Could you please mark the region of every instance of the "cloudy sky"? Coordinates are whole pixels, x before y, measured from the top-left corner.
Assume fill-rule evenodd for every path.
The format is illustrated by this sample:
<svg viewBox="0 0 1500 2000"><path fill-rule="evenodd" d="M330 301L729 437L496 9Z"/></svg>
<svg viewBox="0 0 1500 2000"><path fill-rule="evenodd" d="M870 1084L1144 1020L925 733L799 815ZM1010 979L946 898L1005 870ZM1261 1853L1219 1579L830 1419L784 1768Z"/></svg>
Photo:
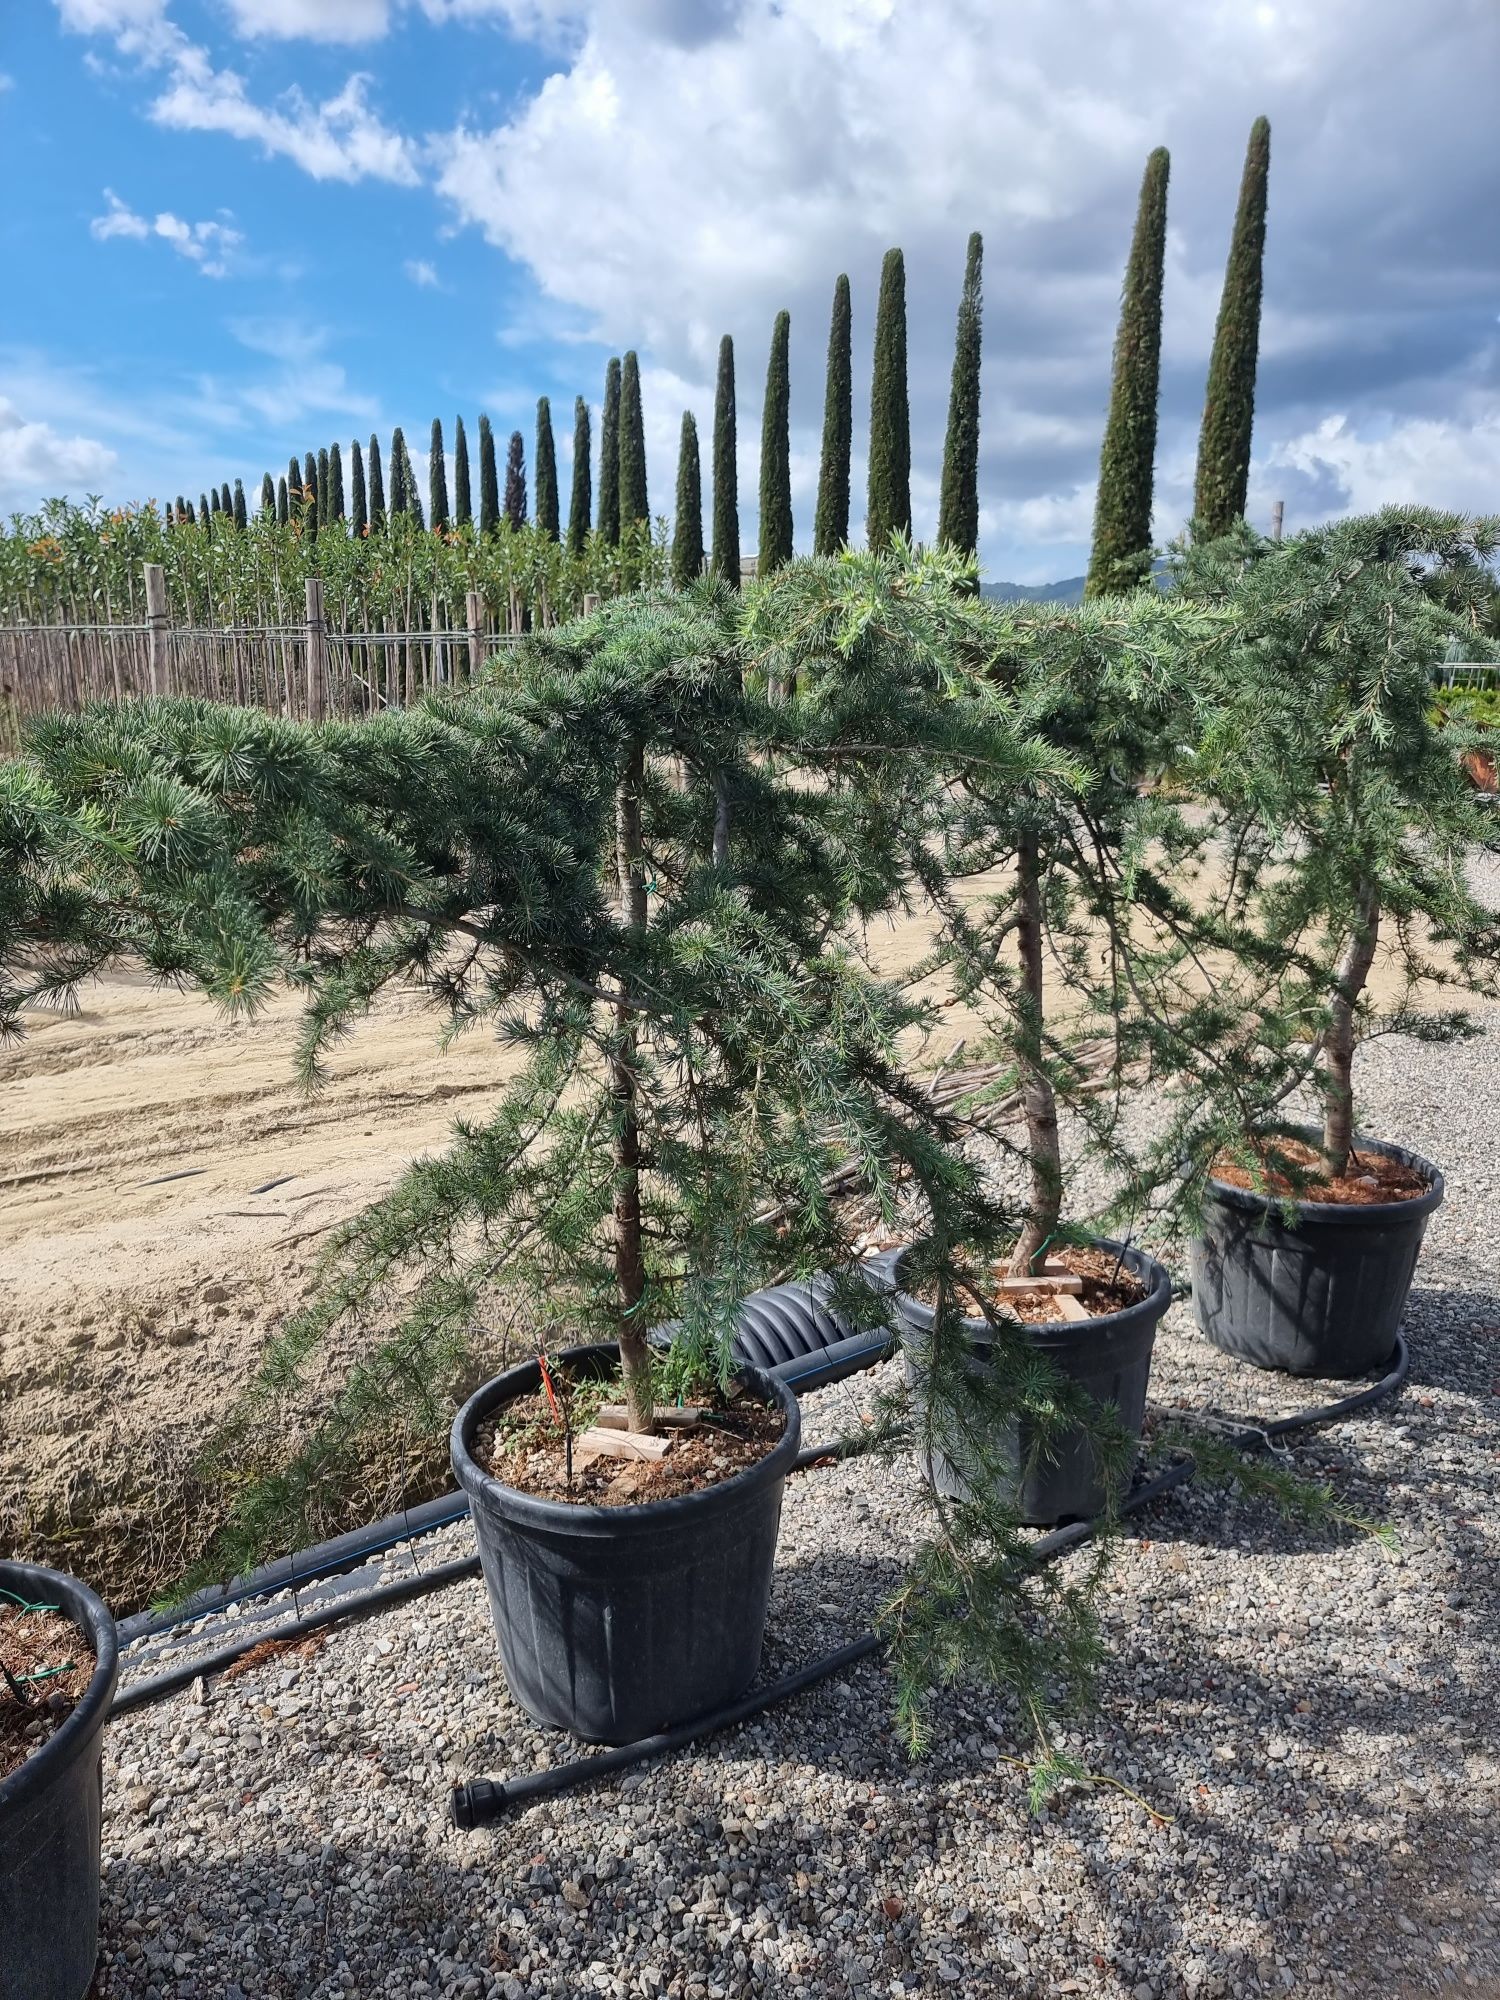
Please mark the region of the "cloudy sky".
<svg viewBox="0 0 1500 2000"><path fill-rule="evenodd" d="M5 0L0 36L6 307L0 322L0 511L50 495L160 496L283 467L288 453L402 424L416 446L435 414L530 431L537 395L549 394L564 442L576 392L597 401L607 355L635 345L642 359L653 506L669 508L681 410L709 424L718 336L733 333L739 360L743 529L752 536L759 402L775 311L792 312L794 502L800 543L810 531L829 299L837 272L850 273L855 307L857 440L863 431L873 303L882 251L899 243L908 262L916 528L932 531L956 296L968 230L987 243L981 550L988 575L1040 582L1083 567L1121 272L1144 156L1159 143L1173 155L1157 534L1174 534L1187 509L1202 387L1245 137L1256 113L1272 119L1271 203L1252 515L1285 498L1289 525L1407 497L1471 508L1500 507L1500 7L1473 0L900 0Z"/></svg>

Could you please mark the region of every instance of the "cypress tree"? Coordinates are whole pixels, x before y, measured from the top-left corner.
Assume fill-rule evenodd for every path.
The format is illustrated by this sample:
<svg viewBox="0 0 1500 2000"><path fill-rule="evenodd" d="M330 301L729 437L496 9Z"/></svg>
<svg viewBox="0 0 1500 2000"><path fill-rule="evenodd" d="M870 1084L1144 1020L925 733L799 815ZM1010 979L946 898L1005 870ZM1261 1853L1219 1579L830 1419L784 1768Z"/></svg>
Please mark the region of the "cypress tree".
<svg viewBox="0 0 1500 2000"><path fill-rule="evenodd" d="M331 519L332 515L330 492L330 459L327 447L319 449L317 460L317 472L316 491L318 512L320 525Z"/></svg>
<svg viewBox="0 0 1500 2000"><path fill-rule="evenodd" d="M244 530L247 525L247 507L242 480L236 477L233 490L232 511L233 519L237 529Z"/></svg>
<svg viewBox="0 0 1500 2000"><path fill-rule="evenodd" d="M538 400L534 465L534 487L535 517L538 527L554 542L559 539L559 501L555 446L552 428L549 399L544 396Z"/></svg>
<svg viewBox="0 0 1500 2000"><path fill-rule="evenodd" d="M425 528L423 505L408 447L403 434L401 446L404 482L407 500L407 511L418 528Z"/></svg>
<svg viewBox="0 0 1500 2000"><path fill-rule="evenodd" d="M625 354L620 384L618 445L619 525L621 530L649 521L649 510L643 420L638 359L634 350Z"/></svg>
<svg viewBox="0 0 1500 2000"><path fill-rule="evenodd" d="M430 525L435 532L445 531L449 524L449 502L443 436L440 419L433 418L431 429L429 461L429 483Z"/></svg>
<svg viewBox="0 0 1500 2000"><path fill-rule="evenodd" d="M392 515L408 513L410 498L407 481L404 434L399 426L393 430L390 452L390 493L389 510Z"/></svg>
<svg viewBox="0 0 1500 2000"><path fill-rule="evenodd" d="M1269 122L1263 116L1255 121L1249 139L1210 364L1196 470L1193 531L1196 538L1211 539L1225 533L1245 511L1250 463L1262 293L1270 140Z"/></svg>
<svg viewBox="0 0 1500 2000"><path fill-rule="evenodd" d="M210 522L210 508L206 494L200 493L199 510L199 522L202 527L207 528Z"/></svg>
<svg viewBox="0 0 1500 2000"><path fill-rule="evenodd" d="M867 539L871 549L883 549L894 531L911 534L910 469L910 429L907 372L907 335L903 252L893 248L884 257L877 311L872 385L867 516Z"/></svg>
<svg viewBox="0 0 1500 2000"><path fill-rule="evenodd" d="M621 384L621 366L618 358L611 358L607 364L602 414L597 527L601 539L611 545L618 545L620 532L619 498L619 427Z"/></svg>
<svg viewBox="0 0 1500 2000"><path fill-rule="evenodd" d="M775 320L769 358L763 411L759 492L759 533L757 575L767 575L792 559L793 527L790 482L789 405L789 312L781 311Z"/></svg>
<svg viewBox="0 0 1500 2000"><path fill-rule="evenodd" d="M938 542L972 556L976 550L978 533L978 469L982 311L982 237L976 230L968 239L964 281L958 310L938 522Z"/></svg>
<svg viewBox="0 0 1500 2000"><path fill-rule="evenodd" d="M1148 157L1140 192L1138 212L1125 275L1114 353L1110 405L1102 446L1091 555L1084 594L1091 598L1130 590L1146 579L1150 564L1155 446L1156 442L1169 161L1167 149L1158 148Z"/></svg>
<svg viewBox="0 0 1500 2000"><path fill-rule="evenodd" d="M294 454L288 459L287 480L289 506L295 511L300 505L303 481L302 471Z"/></svg>
<svg viewBox="0 0 1500 2000"><path fill-rule="evenodd" d="M509 439L504 494L504 515L512 530L518 530L525 525L527 517L527 494L524 455L524 442L520 431L513 431Z"/></svg>
<svg viewBox="0 0 1500 2000"><path fill-rule="evenodd" d="M573 440L573 460L568 539L570 553L577 555L582 553L587 539L592 507L590 458L591 450L591 425L588 404L581 395L575 398L575 418Z"/></svg>
<svg viewBox="0 0 1500 2000"><path fill-rule="evenodd" d="M381 455L378 437L372 433L369 442L368 481L369 523L372 533L383 530L386 520L386 507Z"/></svg>
<svg viewBox="0 0 1500 2000"><path fill-rule="evenodd" d="M276 519L279 525L286 525L290 518L290 496L286 479L284 475L278 479L275 500Z"/></svg>
<svg viewBox="0 0 1500 2000"><path fill-rule="evenodd" d="M183 495L179 494L175 499L174 516L177 523L181 523L185 519L190 518L191 511L187 506Z"/></svg>
<svg viewBox="0 0 1500 2000"><path fill-rule="evenodd" d="M261 511L274 515L276 507L276 489L271 475L267 472L263 477L260 500Z"/></svg>
<svg viewBox="0 0 1500 2000"><path fill-rule="evenodd" d="M821 555L833 555L847 543L849 530L852 429L851 303L848 275L840 275L836 282L830 325L819 483L814 529L814 553Z"/></svg>
<svg viewBox="0 0 1500 2000"><path fill-rule="evenodd" d="M210 514L217 515L220 511L220 497L218 489L210 489Z"/></svg>
<svg viewBox="0 0 1500 2000"><path fill-rule="evenodd" d="M682 418L676 489L675 524L671 555L672 580L676 588L684 589L702 573L704 556L700 459L697 429L693 414L685 411Z"/></svg>
<svg viewBox="0 0 1500 2000"><path fill-rule="evenodd" d="M458 527L472 522L472 487L465 427L461 414L455 421L454 478L454 522Z"/></svg>
<svg viewBox="0 0 1500 2000"><path fill-rule="evenodd" d="M306 503L310 505L316 504L318 497L318 465L313 453L309 452L304 455L303 471Z"/></svg>
<svg viewBox="0 0 1500 2000"><path fill-rule="evenodd" d="M329 503L328 518L333 521L346 519L346 510L341 445L336 440L329 449Z"/></svg>
<svg viewBox="0 0 1500 2000"><path fill-rule="evenodd" d="M231 516L233 512L233 500L229 483L226 479L222 485L220 492L220 511L227 516Z"/></svg>
<svg viewBox="0 0 1500 2000"><path fill-rule="evenodd" d="M479 525L481 534L492 534L497 527L499 516L499 494L494 437L488 416L482 414L480 418L480 508Z"/></svg>
<svg viewBox="0 0 1500 2000"><path fill-rule="evenodd" d="M368 516L367 493L363 459L358 439L351 443L351 532L356 539L364 538L368 530Z"/></svg>
<svg viewBox="0 0 1500 2000"><path fill-rule="evenodd" d="M730 335L721 338L716 386L713 450L713 533L712 568L734 588L739 588L741 575L737 488L737 465L736 404L733 341Z"/></svg>

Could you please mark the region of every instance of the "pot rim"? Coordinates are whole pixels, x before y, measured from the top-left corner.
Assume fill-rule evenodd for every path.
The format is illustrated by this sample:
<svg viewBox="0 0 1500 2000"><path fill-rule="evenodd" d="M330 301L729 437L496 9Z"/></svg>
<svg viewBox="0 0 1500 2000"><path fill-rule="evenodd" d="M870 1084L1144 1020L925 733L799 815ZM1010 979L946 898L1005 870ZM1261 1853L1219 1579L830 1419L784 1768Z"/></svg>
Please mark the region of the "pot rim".
<svg viewBox="0 0 1500 2000"><path fill-rule="evenodd" d="M0 1587L26 1593L32 1602L56 1601L90 1643L96 1655L96 1667L84 1695L52 1736L0 1783L0 1817L9 1817L36 1802L61 1772L83 1753L88 1737L106 1718L118 1676L119 1658L115 1620L105 1604L89 1587L66 1573L8 1558L0 1560Z"/></svg>
<svg viewBox="0 0 1500 2000"><path fill-rule="evenodd" d="M1114 1328L1154 1308L1154 1319L1163 1317L1171 1302L1172 1277L1170 1271L1146 1249L1114 1239L1090 1237L1092 1247L1122 1253L1125 1265L1150 1284L1146 1296L1114 1313L1058 1322L1022 1323L1025 1335L1040 1347L1071 1344L1089 1328ZM892 1269L892 1282L905 1309L919 1316L918 1325L930 1326L937 1317L934 1309L901 1288L902 1266L913 1245L908 1245L896 1256ZM966 1333L984 1340L993 1339L993 1330L986 1320L965 1316L960 1322Z"/></svg>
<svg viewBox="0 0 1500 2000"><path fill-rule="evenodd" d="M800 1407L791 1389L766 1371L749 1365L737 1369L735 1378L760 1391L766 1403L783 1411L784 1431L770 1453L731 1477L680 1495L615 1507L549 1499L514 1488L480 1465L471 1453L470 1441L477 1424L499 1407L538 1386L542 1376L536 1358L519 1363L479 1386L456 1413L450 1435L450 1458L459 1486L474 1498L484 1497L500 1504L510 1520L540 1529L597 1535L655 1531L666 1519L681 1518L786 1476L800 1446ZM618 1343L590 1343L563 1350L550 1358L559 1364L618 1358Z"/></svg>
<svg viewBox="0 0 1500 2000"><path fill-rule="evenodd" d="M1354 1134L1353 1147L1392 1158L1429 1176L1427 1192L1407 1199L1362 1204L1319 1202L1292 1196L1280 1197L1226 1183L1209 1174L1204 1185L1216 1203L1260 1214L1273 1213L1278 1217L1288 1206L1302 1219L1321 1224L1374 1227L1403 1216L1428 1216L1444 1202L1445 1178L1436 1164L1411 1149L1361 1133ZM1313 1141L1321 1137L1321 1129L1311 1124L1288 1128L1282 1136L1299 1136Z"/></svg>

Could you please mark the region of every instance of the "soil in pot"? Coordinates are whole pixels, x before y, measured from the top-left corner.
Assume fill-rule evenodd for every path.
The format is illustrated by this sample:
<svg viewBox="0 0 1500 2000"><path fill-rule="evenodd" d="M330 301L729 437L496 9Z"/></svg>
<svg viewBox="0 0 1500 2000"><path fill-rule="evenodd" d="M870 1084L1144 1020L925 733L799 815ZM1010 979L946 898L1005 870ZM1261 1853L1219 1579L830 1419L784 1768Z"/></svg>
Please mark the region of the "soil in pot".
<svg viewBox="0 0 1500 2000"><path fill-rule="evenodd" d="M714 1385L703 1385L684 1398L683 1409L697 1413L693 1423L665 1421L655 1428L668 1447L662 1458L646 1460L583 1455L576 1442L593 1427L602 1406L621 1397L620 1384L571 1380L559 1371L551 1387L517 1399L476 1429L472 1455L486 1471L517 1491L574 1504L613 1507L640 1505L701 1490L735 1476L772 1452L786 1429L781 1411L744 1395L727 1396ZM570 1432L574 1443L571 1465L568 1444Z"/></svg>
<svg viewBox="0 0 1500 2000"><path fill-rule="evenodd" d="M1444 1199L1443 1175L1433 1163L1398 1146L1356 1135L1347 1174L1331 1181L1319 1172L1318 1132L1309 1126L1299 1136L1277 1135L1262 1144L1267 1173L1259 1181L1232 1152L1216 1162L1205 1193L1201 1229L1189 1253L1194 1309L1199 1329L1220 1350L1263 1369L1326 1379L1352 1379L1389 1364L1428 1219Z"/></svg>
<svg viewBox="0 0 1500 2000"><path fill-rule="evenodd" d="M0 1593L0 1781L4 1780L55 1735L87 1690L96 1668L96 1655L73 1621L55 1609L29 1608Z"/></svg>
<svg viewBox="0 0 1500 2000"><path fill-rule="evenodd" d="M1146 1287L1123 1262L1118 1252L1068 1244L1046 1258L1047 1274L1065 1273L1080 1279L1080 1290L1063 1292L1044 1281L1022 1290L998 1290L1009 1281L1009 1265L1003 1258L976 1272L989 1303L1030 1325L1060 1324L1081 1317L1062 1302L1074 1298L1083 1317L1103 1318L1139 1303L1146 1295ZM936 1288L930 1283L919 1284L911 1295L932 1307L936 1307ZM961 1297L959 1303L968 1313L977 1309L972 1298Z"/></svg>

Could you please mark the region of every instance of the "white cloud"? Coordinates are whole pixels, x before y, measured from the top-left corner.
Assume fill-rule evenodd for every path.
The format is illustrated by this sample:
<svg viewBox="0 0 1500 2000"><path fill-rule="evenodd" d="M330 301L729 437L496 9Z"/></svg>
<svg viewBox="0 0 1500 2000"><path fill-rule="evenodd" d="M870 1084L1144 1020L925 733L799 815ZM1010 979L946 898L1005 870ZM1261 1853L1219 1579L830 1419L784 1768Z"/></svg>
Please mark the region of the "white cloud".
<svg viewBox="0 0 1500 2000"><path fill-rule="evenodd" d="M1278 441L1262 454L1256 467L1255 490L1262 495L1287 498L1290 527L1305 526L1331 512L1370 512L1388 503L1423 502L1464 511L1491 511L1500 488L1500 396L1471 398L1467 407L1446 418L1421 417L1362 423L1345 412L1329 415L1307 430Z"/></svg>
<svg viewBox="0 0 1500 2000"><path fill-rule="evenodd" d="M438 288L440 282L436 268L430 261L422 259L409 259L404 262L403 271L411 283L419 288Z"/></svg>
<svg viewBox="0 0 1500 2000"><path fill-rule="evenodd" d="M81 436L64 437L47 422L26 419L9 398L0 394L0 506L25 507L70 490L76 494L104 488L118 463L116 452L97 439Z"/></svg>
<svg viewBox="0 0 1500 2000"><path fill-rule="evenodd" d="M338 93L314 106L295 87L283 95L275 108L257 104L248 97L242 77L231 71L214 71L196 50L193 60L178 62L173 80L150 107L154 122L177 129L219 132L260 145L268 155L286 157L315 179L353 183L369 177L411 187L419 181L414 142L388 128L367 102L368 77L352 75Z"/></svg>
<svg viewBox="0 0 1500 2000"><path fill-rule="evenodd" d="M164 210L150 220L132 211L111 189L105 189L106 213L91 220L90 231L96 240L105 241L115 238L142 240L154 236L165 241L179 254L198 266L204 277L221 278L229 274L229 257L243 242L242 234L227 221L208 219L191 224Z"/></svg>
<svg viewBox="0 0 1500 2000"><path fill-rule="evenodd" d="M227 0L236 27L242 35L288 39L301 38L333 43L355 43L381 38L390 26L388 0Z"/></svg>

